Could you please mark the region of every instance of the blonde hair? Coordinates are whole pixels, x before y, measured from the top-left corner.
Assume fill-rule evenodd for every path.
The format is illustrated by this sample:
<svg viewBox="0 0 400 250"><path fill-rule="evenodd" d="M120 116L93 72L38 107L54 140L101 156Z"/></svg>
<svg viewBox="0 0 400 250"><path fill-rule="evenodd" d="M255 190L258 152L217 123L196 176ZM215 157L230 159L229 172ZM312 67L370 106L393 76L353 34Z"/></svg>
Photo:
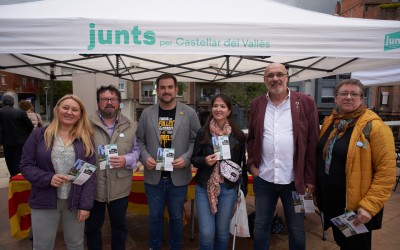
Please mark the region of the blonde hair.
<svg viewBox="0 0 400 250"><path fill-rule="evenodd" d="M47 149L49 149L53 140L55 140L58 134L59 126L59 122L58 117L59 107L62 102L68 99L72 99L79 104L81 112L81 116L74 125L69 134L73 141L77 139L81 140L84 146L86 152L85 157L90 156L94 154L94 148L93 143L91 138L94 134L93 130L87 117L86 111L83 103L80 98L74 95L65 95L59 100L53 110L54 117L52 121L47 128L44 134L45 144L46 142Z"/></svg>

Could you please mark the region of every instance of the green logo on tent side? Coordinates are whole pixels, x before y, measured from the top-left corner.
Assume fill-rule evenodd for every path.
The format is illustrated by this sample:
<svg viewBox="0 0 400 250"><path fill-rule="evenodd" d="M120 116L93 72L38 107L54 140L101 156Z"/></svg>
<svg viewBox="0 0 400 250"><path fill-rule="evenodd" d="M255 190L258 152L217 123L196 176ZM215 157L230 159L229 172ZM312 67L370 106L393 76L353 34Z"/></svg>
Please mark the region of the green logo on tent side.
<svg viewBox="0 0 400 250"><path fill-rule="evenodd" d="M117 44L130 44L131 40L135 45L141 46L142 44L147 45L154 45L156 41L155 32L150 30L142 32L138 26L134 26L131 30L102 30L98 29L96 37L96 28L94 23L90 23L89 26L90 29L89 34L89 44L87 47L88 50L93 50L97 44L106 45L110 45L114 43Z"/></svg>
<svg viewBox="0 0 400 250"><path fill-rule="evenodd" d="M384 47L384 51L386 51L400 48L400 32L395 32L397 33L393 33L387 34L385 36Z"/></svg>

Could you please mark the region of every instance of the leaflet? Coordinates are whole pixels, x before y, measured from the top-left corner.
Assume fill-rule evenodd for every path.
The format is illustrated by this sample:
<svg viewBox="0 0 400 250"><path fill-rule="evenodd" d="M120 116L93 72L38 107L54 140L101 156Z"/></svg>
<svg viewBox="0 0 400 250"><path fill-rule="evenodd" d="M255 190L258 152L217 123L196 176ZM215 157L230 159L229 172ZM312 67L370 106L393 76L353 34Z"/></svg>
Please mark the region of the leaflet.
<svg viewBox="0 0 400 250"><path fill-rule="evenodd" d="M164 148L163 157L163 158L164 171L173 171L173 167L172 162L174 159L174 149L172 148Z"/></svg>
<svg viewBox="0 0 400 250"><path fill-rule="evenodd" d="M229 136L225 135L224 135L216 137L217 136L212 136L212 140L214 152L217 156L217 160L230 159L231 159L230 147L229 142Z"/></svg>
<svg viewBox="0 0 400 250"><path fill-rule="evenodd" d="M158 148L156 160L156 170L167 171L173 171L173 167L172 162L174 159L174 148Z"/></svg>
<svg viewBox="0 0 400 250"><path fill-rule="evenodd" d="M105 170L107 165L107 159L105 151L105 149L104 145L99 145L98 148L98 155L99 169L101 170Z"/></svg>
<svg viewBox="0 0 400 250"><path fill-rule="evenodd" d="M80 159L77 159L73 166L69 171L67 174L69 181L73 183L78 185L82 185L89 179L91 175L95 173L97 167Z"/></svg>
<svg viewBox="0 0 400 250"><path fill-rule="evenodd" d="M117 145L115 144L107 144L106 146L105 144L106 161L106 168L112 169L113 168L111 164L110 163L110 157L114 156L118 156L118 152Z"/></svg>
<svg viewBox="0 0 400 250"><path fill-rule="evenodd" d="M292 191L292 195L294 206L295 212L298 213L314 213L315 211L313 196L306 193L306 195L302 195L297 193L296 191Z"/></svg>
<svg viewBox="0 0 400 250"><path fill-rule="evenodd" d="M368 230L365 226L364 224L359 224L358 226L354 225L354 221L357 217L357 216L353 211L349 211L344 214L341 215L331 219L332 223L347 237L348 237L359 234L368 232Z"/></svg>

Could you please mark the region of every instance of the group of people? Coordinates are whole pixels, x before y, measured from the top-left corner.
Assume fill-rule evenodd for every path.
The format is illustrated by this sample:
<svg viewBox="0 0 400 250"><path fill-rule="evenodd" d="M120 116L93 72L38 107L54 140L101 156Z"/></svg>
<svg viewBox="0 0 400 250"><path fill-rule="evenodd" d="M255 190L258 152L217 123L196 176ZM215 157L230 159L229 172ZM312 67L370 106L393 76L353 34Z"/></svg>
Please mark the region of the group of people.
<svg viewBox="0 0 400 250"><path fill-rule="evenodd" d="M363 223L371 230L367 233L346 238L333 226L335 240L342 249L370 249L373 222L390 196L395 177L394 140L390 130L377 115L363 106L363 85L357 80L345 80L339 83L335 90L335 101L337 108L324 122L320 131L316 106L312 98L306 95L289 90L287 69L281 63L272 63L265 69L264 81L269 92L251 101L248 137L243 133L233 117L231 99L225 94L218 94L212 98L210 115L202 128L194 110L176 99L178 91L177 79L172 74L163 74L156 79L157 103L144 110L137 125L120 112L121 93L113 85L101 86L97 91L98 110L88 119L83 103L77 96L67 95L61 98L54 108L54 118L48 126L34 129L23 147L19 169L32 186L29 202L32 211L33 249L53 249L58 225L62 221L65 242L68 249L84 249L85 235L88 249L102 249L102 227L107 209L110 219L112 249L125 249L126 230L126 213L133 172L137 169L139 160L144 166L145 191L149 209L149 248L155 250L161 249L163 238L164 208L168 208L169 222L169 249L183 249L183 211L189 183L192 179L192 166L198 169L195 175L195 200L199 229L199 249L227 249L229 242L229 227L233 209L238 199L238 188L247 193L247 171L253 175L253 187L255 196L254 249L268 249L273 216L279 197L282 202L289 233L289 249L305 249L304 213L295 213L292 192L314 195L319 208L324 214L326 228L331 226L329 219L351 210L357 213L356 223ZM229 138L230 160L241 167L243 176L234 183L221 176L221 160L215 152L213 141L219 137ZM97 166L96 172L81 186L68 181L66 174L77 158ZM96 154L98 146L115 143L118 148L118 155L109 158L110 168L100 169ZM159 150L173 149L172 172L158 166ZM363 130L367 123L370 130L366 136ZM0 127L5 125L0 110Z"/></svg>

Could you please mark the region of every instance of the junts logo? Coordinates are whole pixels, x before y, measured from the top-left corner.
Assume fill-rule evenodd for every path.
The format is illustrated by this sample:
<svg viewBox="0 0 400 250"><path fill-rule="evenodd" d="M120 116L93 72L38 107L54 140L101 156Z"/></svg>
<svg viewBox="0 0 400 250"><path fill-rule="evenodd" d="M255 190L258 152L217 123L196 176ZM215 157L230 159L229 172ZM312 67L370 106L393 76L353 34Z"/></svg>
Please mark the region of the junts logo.
<svg viewBox="0 0 400 250"><path fill-rule="evenodd" d="M387 34L385 35L384 46L384 51L386 51L400 48L400 32L395 32L397 33L393 33Z"/></svg>

